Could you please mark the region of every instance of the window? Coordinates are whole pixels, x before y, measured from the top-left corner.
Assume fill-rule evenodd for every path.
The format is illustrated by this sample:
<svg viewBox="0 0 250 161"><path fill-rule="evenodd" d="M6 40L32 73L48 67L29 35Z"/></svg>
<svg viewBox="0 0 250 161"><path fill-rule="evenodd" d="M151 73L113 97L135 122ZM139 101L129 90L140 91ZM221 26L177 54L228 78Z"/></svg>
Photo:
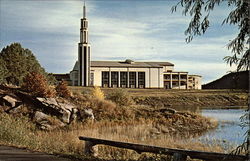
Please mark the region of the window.
<svg viewBox="0 0 250 161"><path fill-rule="evenodd" d="M131 88L135 88L136 86L136 72L129 72L129 87Z"/></svg>
<svg viewBox="0 0 250 161"><path fill-rule="evenodd" d="M138 87L141 88L145 88L145 72L138 72Z"/></svg>
<svg viewBox="0 0 250 161"><path fill-rule="evenodd" d="M127 72L120 72L120 87L125 88L127 87Z"/></svg>
<svg viewBox="0 0 250 161"><path fill-rule="evenodd" d="M94 73L90 73L90 86L94 86Z"/></svg>
<svg viewBox="0 0 250 161"><path fill-rule="evenodd" d="M170 79L170 75L168 74L164 74L164 79Z"/></svg>
<svg viewBox="0 0 250 161"><path fill-rule="evenodd" d="M102 72L102 86L104 87L108 87L109 85L109 72Z"/></svg>
<svg viewBox="0 0 250 161"><path fill-rule="evenodd" d="M118 87L118 72L111 72L111 87Z"/></svg>

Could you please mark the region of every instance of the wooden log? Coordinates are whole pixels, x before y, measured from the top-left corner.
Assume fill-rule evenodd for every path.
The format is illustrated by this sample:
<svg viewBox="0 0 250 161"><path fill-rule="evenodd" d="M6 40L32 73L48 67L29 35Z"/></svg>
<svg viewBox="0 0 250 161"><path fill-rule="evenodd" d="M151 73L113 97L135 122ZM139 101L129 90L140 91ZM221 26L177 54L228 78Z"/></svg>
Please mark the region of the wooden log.
<svg viewBox="0 0 250 161"><path fill-rule="evenodd" d="M98 149L97 145L93 143L90 141L86 141L85 143L84 150L85 154L97 157L98 155Z"/></svg>
<svg viewBox="0 0 250 161"><path fill-rule="evenodd" d="M120 148L124 148L134 150L140 153L143 152L147 152L159 154L173 155L176 153L178 153L184 156L188 156L193 159L209 160L218 161L223 161L221 160L230 161L247 161L248 157L243 155L233 155L221 153L209 152L198 151L188 150L176 149L166 148L154 146L138 144L130 143L115 141L100 139L95 138L85 137L80 136L79 138L80 140L91 141L94 145L100 144L112 146Z"/></svg>
<svg viewBox="0 0 250 161"><path fill-rule="evenodd" d="M174 153L173 157L173 161L186 161L187 159L187 155L184 155L180 153Z"/></svg>

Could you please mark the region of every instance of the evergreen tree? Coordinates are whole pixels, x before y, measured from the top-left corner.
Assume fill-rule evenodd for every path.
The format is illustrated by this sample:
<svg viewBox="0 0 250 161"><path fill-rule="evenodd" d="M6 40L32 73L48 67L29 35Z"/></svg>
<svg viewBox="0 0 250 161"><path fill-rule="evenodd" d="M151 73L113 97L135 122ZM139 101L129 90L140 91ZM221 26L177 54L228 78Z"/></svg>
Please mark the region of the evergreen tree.
<svg viewBox="0 0 250 161"><path fill-rule="evenodd" d="M5 65L0 65L0 69L4 69L3 71L7 71L7 73L5 72L2 73L2 70L1 71L0 76L0 80L2 80L2 82L6 82L10 84L19 85L21 85L25 76L29 73L32 72L40 73L46 77L46 78L50 77L41 66L38 61L34 55L29 49L25 49L18 43L14 43L2 49L0 53L0 60ZM52 79L54 78L50 78L48 79Z"/></svg>
<svg viewBox="0 0 250 161"><path fill-rule="evenodd" d="M7 74L7 69L5 63L1 58L0 61L0 84L3 83L5 83L5 78Z"/></svg>

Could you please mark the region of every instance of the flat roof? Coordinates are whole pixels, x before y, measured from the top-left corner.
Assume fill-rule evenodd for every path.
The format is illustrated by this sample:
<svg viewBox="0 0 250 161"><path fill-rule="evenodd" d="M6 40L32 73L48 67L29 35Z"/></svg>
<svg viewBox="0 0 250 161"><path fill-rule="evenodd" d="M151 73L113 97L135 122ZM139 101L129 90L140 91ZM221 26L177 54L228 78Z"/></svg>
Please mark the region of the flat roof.
<svg viewBox="0 0 250 161"><path fill-rule="evenodd" d="M135 62L129 63L122 61L91 61L91 67L138 67L155 68L160 68L164 66L174 66L174 64L167 62Z"/></svg>
<svg viewBox="0 0 250 161"><path fill-rule="evenodd" d="M133 61L130 63L123 61L91 61L91 67L118 67L122 68L122 67L139 68L162 68L164 66L174 66L174 64L167 62L133 62ZM77 60L74 66L73 70L78 70L79 64L79 63Z"/></svg>

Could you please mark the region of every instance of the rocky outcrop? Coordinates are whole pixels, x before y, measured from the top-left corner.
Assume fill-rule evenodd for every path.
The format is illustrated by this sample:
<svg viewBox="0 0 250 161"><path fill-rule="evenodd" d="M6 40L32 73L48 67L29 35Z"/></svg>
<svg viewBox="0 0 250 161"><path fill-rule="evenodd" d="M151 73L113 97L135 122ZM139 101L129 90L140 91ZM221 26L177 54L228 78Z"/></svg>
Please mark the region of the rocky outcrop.
<svg viewBox="0 0 250 161"><path fill-rule="evenodd" d="M94 120L94 115L92 109L88 108L87 109L80 107L78 107L72 103L62 98L49 98L33 97L29 94L18 90L13 90L0 89L0 112L2 111L11 114L16 114L25 115L29 116L32 120L40 129L47 130L51 130L62 127L68 125L77 120L83 121L90 120Z"/></svg>
<svg viewBox="0 0 250 161"><path fill-rule="evenodd" d="M73 114L77 111L75 105L72 104L67 102L65 103L61 102L63 101L55 98L42 98L38 97L40 98L36 98L36 100L39 104L40 102L40 107L42 107L42 110L52 111L59 119L65 123L69 123L68 124L72 121L71 119L71 115L75 115Z"/></svg>
<svg viewBox="0 0 250 161"><path fill-rule="evenodd" d="M42 129L43 130L49 130L47 131L53 130L57 128L64 127L65 125L64 123L59 120L56 119L48 115L43 113L44 112L36 111L33 118L33 121L37 124L38 128Z"/></svg>

